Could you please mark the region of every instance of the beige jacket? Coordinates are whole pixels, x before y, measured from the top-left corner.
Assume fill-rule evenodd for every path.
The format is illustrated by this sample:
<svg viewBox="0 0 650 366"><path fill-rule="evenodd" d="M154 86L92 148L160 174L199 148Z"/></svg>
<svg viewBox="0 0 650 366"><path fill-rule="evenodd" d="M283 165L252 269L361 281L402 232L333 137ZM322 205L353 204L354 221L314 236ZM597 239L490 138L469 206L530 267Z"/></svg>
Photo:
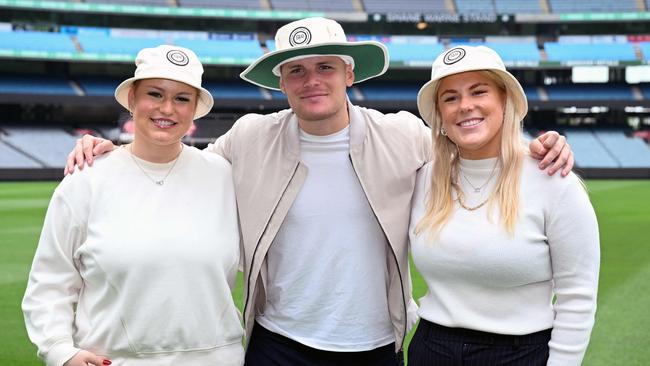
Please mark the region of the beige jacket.
<svg viewBox="0 0 650 366"><path fill-rule="evenodd" d="M232 163L243 243L244 281L244 317L248 339L253 326L255 315L263 313L266 300L266 284L267 278L266 255L286 215L302 186L308 173L308 168L300 162L299 126L295 114L289 109L267 115L249 114L239 119L228 132L207 148L211 151L220 154ZM407 112L385 115L375 110L349 105L350 119L350 159L371 207L391 247L387 265L389 278L388 303L396 341L396 350L401 349L406 333L416 320L416 306L412 299L408 260L408 233L411 203L417 172L429 159L431 146L430 131L419 118Z"/></svg>

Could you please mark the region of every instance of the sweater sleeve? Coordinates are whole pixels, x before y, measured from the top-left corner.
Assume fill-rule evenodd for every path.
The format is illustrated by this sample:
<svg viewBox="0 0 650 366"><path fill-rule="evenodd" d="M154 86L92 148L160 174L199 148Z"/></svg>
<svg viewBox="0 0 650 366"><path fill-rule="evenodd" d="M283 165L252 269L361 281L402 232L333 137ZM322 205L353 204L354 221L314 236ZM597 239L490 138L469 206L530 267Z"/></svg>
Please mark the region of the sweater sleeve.
<svg viewBox="0 0 650 366"><path fill-rule="evenodd" d="M548 365L580 365L588 345L595 315L600 255L598 226L595 214L586 192L577 176L572 174L565 179L567 184L550 211L546 229L551 258L555 296L556 300L554 304L555 315L551 339L549 343L550 351Z"/></svg>
<svg viewBox="0 0 650 366"><path fill-rule="evenodd" d="M75 219L73 211L57 188L48 208L40 238L33 262L22 306L27 330L30 340L38 347L38 356L44 360L47 365L60 366L76 354L80 350L73 345L74 309L77 302L82 284L82 280L73 258L75 249L85 240L85 229Z"/></svg>

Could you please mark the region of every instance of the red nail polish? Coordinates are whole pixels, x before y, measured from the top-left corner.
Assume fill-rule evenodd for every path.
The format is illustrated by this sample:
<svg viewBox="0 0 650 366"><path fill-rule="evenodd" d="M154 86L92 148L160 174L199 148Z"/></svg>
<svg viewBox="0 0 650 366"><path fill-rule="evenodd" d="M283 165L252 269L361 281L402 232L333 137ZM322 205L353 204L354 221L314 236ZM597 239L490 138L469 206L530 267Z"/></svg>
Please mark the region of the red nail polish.
<svg viewBox="0 0 650 366"><path fill-rule="evenodd" d="M105 366L111 365L112 362L110 360L106 359L103 360L103 365L107 365Z"/></svg>

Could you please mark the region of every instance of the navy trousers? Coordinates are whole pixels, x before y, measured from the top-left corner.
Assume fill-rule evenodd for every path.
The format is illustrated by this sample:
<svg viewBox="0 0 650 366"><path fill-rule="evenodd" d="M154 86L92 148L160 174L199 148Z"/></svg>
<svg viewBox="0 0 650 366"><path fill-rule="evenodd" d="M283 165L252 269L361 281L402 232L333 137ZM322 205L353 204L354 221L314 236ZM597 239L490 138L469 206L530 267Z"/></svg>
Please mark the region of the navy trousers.
<svg viewBox="0 0 650 366"><path fill-rule="evenodd" d="M548 345L551 335L551 329L520 336L496 334L460 328L449 328L421 319L408 349L408 366L415 366L525 366L545 366L549 356L549 349Z"/></svg>
<svg viewBox="0 0 650 366"><path fill-rule="evenodd" d="M309 347L278 334L270 331L256 323L255 323L246 353L245 366L370 366L403 366L403 356L402 352L395 354L394 343L372 350L360 352L333 352L320 350Z"/></svg>

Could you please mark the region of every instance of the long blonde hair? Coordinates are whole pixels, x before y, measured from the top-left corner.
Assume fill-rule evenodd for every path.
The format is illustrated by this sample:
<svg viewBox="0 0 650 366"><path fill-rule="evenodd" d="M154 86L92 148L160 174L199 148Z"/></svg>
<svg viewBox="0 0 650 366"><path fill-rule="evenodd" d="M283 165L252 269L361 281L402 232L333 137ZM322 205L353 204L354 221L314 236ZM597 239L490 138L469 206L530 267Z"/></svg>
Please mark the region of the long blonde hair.
<svg viewBox="0 0 650 366"><path fill-rule="evenodd" d="M522 128L522 121L516 120L515 106L513 98L506 88L505 84L497 73L487 70L480 70L481 74L493 81L506 96L499 154L497 164L501 164L501 170L494 190L488 198L488 213L492 211L495 205L499 206L501 223L509 234L513 234L519 210L519 186L523 159L527 151L521 138ZM460 160L458 147L449 139L441 134L442 120L437 107L432 112L431 121L432 141L432 167L430 179L430 189L425 199L426 214L415 227L415 235L428 231L429 238L433 239L447 222L451 216L455 207L452 190L460 191L460 187L457 181ZM439 83L434 91L433 96L437 98Z"/></svg>

